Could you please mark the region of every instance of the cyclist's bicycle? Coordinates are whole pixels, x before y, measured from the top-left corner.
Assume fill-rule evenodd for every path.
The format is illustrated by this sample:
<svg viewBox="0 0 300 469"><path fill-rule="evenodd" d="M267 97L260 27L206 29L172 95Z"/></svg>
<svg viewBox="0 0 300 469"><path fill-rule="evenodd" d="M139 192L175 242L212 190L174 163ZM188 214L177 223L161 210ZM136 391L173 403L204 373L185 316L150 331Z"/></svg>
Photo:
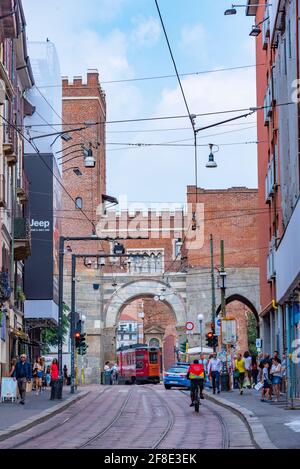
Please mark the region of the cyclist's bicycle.
<svg viewBox="0 0 300 469"><path fill-rule="evenodd" d="M191 390L192 400L194 404L195 412L199 413L200 399L200 386L198 382L194 382L193 384L193 388Z"/></svg>

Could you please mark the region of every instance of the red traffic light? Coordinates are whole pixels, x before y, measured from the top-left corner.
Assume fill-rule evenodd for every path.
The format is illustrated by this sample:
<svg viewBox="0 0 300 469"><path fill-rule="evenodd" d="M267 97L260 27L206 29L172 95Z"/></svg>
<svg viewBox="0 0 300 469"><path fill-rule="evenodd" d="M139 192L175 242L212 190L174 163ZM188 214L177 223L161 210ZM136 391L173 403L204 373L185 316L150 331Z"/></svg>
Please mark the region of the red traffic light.
<svg viewBox="0 0 300 469"><path fill-rule="evenodd" d="M208 332L207 335L208 338L212 338L214 334L212 333L214 332Z"/></svg>
<svg viewBox="0 0 300 469"><path fill-rule="evenodd" d="M81 334L80 332L75 332L75 338L80 338Z"/></svg>

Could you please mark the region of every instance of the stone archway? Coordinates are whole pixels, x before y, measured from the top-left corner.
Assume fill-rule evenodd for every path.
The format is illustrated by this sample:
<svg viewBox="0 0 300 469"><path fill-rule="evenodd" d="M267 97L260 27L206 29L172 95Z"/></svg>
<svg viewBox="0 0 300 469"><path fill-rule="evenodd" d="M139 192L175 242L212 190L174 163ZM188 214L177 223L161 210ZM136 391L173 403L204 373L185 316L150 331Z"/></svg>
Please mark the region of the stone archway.
<svg viewBox="0 0 300 469"><path fill-rule="evenodd" d="M256 333L259 338L260 334L259 315L255 307L249 299L240 294L232 294L226 298L226 306L230 305L233 307L227 312L232 316L236 318L238 323L238 335L241 336L247 334L247 327L246 308L253 314L255 319L256 325ZM220 316L219 315L221 311L221 306L220 304L216 312L216 316ZM243 306L245 310L238 311L242 309L241 306ZM240 347L246 349L249 347ZM248 343L248 339L243 339L246 340ZM240 316L239 311L241 314Z"/></svg>
<svg viewBox="0 0 300 469"><path fill-rule="evenodd" d="M109 360L114 359L116 347L116 331L119 318L124 306L123 305L144 297L149 298L160 297L163 289L164 300L162 301L171 311L174 316L177 331L177 335L181 340L185 326L187 315L185 303L180 294L166 282L156 279L147 279L135 280L123 285L115 291L106 305L104 311L103 351L105 356L105 360Z"/></svg>
<svg viewBox="0 0 300 469"><path fill-rule="evenodd" d="M174 313L177 325L182 326L185 324L187 315L185 303L179 294L168 284L162 281L153 279L143 279L130 282L117 289L106 306L104 317L105 317L105 327L107 328L116 327L119 315L122 308L122 304L127 303L139 297L146 296L151 297L160 296L162 293L162 288L164 288L164 292L163 294L165 298L164 303L168 304Z"/></svg>

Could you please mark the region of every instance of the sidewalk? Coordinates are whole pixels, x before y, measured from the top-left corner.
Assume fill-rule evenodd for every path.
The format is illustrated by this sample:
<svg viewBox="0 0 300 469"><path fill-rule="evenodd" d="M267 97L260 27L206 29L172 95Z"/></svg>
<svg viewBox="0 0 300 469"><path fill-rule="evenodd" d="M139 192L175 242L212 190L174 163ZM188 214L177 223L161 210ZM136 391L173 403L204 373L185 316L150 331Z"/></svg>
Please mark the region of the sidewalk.
<svg viewBox="0 0 300 469"><path fill-rule="evenodd" d="M63 392L62 400L50 400L50 388L43 391L41 395L35 395L34 391L26 394L26 401L25 405L20 405L18 399L16 403L7 402L0 403L0 440L10 434L16 433L20 430L34 425L44 420L61 411L79 399L85 397L89 392L80 388L75 394L70 394L70 386L64 387Z"/></svg>
<svg viewBox="0 0 300 469"><path fill-rule="evenodd" d="M213 395L211 390L205 390L207 398L221 405L230 407L234 411L240 414L247 422L250 428L254 438L261 447L265 448L274 446L278 448L287 449L300 449L300 410L285 410L285 396L281 396L280 403L260 402L261 393L251 389L245 389L242 396L238 390L231 391Z"/></svg>

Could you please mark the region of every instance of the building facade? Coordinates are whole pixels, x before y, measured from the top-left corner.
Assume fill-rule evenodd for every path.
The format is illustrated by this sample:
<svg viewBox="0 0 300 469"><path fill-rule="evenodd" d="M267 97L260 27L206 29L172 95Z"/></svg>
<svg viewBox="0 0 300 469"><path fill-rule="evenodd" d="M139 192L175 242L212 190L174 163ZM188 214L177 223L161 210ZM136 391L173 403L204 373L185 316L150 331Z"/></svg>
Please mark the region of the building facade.
<svg viewBox="0 0 300 469"><path fill-rule="evenodd" d="M24 261L30 255L31 249L28 204L28 182L24 167L24 152L23 125L25 116L32 113L33 109L27 99L28 92L34 84L34 80L27 50L26 24L21 1L17 0L3 0L0 5L0 72L0 208L0 240L1 244L0 255L0 326L1 337L0 342L0 376L6 374L9 370L11 359L28 349L28 337L24 330Z"/></svg>
<svg viewBox="0 0 300 469"><path fill-rule="evenodd" d="M262 32L256 39L257 69L257 106L264 106L258 113L258 140L266 142L259 145L258 154L259 182L259 196L261 205L265 201L266 210L264 215L260 215L259 224L260 251L261 295L261 314L263 318L263 329L264 349L269 352L277 349L282 353L287 350L291 359L288 368L290 396L300 396L300 369L295 356L300 337L299 286L300 276L299 237L300 228L299 181L300 168L299 159L299 21L299 0L277 0L269 4L257 6L257 2L249 0L247 14L255 17L256 24L261 23Z"/></svg>

